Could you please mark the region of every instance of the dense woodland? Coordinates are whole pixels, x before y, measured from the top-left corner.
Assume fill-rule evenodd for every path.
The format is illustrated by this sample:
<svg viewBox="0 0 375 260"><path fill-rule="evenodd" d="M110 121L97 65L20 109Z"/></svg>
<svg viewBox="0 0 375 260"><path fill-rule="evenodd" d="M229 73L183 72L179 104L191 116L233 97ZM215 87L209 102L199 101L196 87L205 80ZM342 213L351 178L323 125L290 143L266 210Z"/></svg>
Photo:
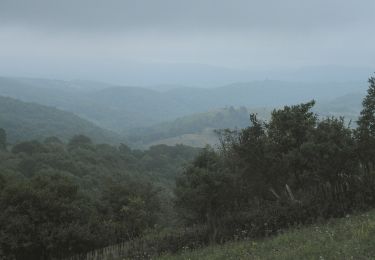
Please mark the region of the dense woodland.
<svg viewBox="0 0 375 260"><path fill-rule="evenodd" d="M1 256L11 259L48 259L65 256L98 248L117 243L137 237L150 228L165 226L171 206L165 198L169 196L173 175L198 153L198 149L182 146L169 147L162 145L153 147L146 151L130 150L125 144L117 147L104 144L94 145L90 139L82 135L72 138L69 143L65 144L55 137L47 138L44 142L32 141L22 142L6 149L6 133L1 129L0 134L1 151L0 156L0 213L0 240Z"/></svg>
<svg viewBox="0 0 375 260"><path fill-rule="evenodd" d="M234 130L227 129L218 131L220 145L216 148L197 149L181 145L171 147L164 145L155 146L146 151L134 150L125 145L113 146L106 144L95 144L85 135L77 135L66 143L55 137L48 138L43 141L29 141L8 145L5 130L0 130L0 255L6 259L48 259L68 257L78 259L90 251L100 255L110 254L132 259L145 259L165 253L239 239L270 236L291 226L307 224L334 217L340 217L354 211L365 210L375 206L375 78L370 78L368 92L363 101L363 107L356 126L352 127L342 118L329 117L322 119L312 111L315 101L274 109L269 120L260 120L255 113L250 115L250 127Z"/></svg>

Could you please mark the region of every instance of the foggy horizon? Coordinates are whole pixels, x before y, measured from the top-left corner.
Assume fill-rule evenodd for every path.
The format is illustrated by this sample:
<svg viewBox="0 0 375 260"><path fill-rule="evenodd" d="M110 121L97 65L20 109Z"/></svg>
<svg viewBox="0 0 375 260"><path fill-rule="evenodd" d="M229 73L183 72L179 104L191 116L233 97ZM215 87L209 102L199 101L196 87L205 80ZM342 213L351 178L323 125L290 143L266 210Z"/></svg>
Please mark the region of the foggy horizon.
<svg viewBox="0 0 375 260"><path fill-rule="evenodd" d="M375 7L375 2L368 0L359 2L325 1L255 1L238 0L233 2L219 1L129 1L52 1L0 0L0 66L1 76L13 76L62 79L67 80L80 79L106 82L123 85L141 85L175 84L194 86L207 86L222 85L234 82L270 79L275 80L292 80L302 71L299 80L338 81L342 75L342 80L359 80L369 76L373 67L375 36L372 32L375 19L372 14ZM335 76L325 75L325 70L332 72Z"/></svg>

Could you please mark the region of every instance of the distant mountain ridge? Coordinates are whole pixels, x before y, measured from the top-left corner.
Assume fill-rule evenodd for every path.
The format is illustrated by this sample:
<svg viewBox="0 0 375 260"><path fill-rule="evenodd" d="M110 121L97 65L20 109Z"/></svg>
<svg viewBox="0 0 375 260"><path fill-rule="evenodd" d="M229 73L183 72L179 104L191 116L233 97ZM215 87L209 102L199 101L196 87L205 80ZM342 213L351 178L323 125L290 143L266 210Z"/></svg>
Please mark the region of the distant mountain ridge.
<svg viewBox="0 0 375 260"><path fill-rule="evenodd" d="M314 99L320 102L327 101L351 92L363 92L367 87L366 82L326 83L310 83L274 81L269 80L244 83L237 83L220 87L207 89L182 87L160 91L145 88L113 86L105 83L95 83L92 90L89 82L72 81L74 82L36 79L2 78L0 80L0 95L7 96L29 102L33 102L71 112L104 128L121 133L127 132L134 128L146 127L167 121L171 121L181 117L230 106L238 107L242 106L249 107L275 107L283 105L299 103Z"/></svg>

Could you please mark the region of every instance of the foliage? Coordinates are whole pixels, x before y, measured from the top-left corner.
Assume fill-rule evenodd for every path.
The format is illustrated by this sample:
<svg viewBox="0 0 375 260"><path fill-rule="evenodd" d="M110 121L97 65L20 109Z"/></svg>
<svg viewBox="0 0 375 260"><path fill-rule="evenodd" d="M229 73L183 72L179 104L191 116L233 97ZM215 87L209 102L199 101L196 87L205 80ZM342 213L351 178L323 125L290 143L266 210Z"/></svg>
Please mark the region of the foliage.
<svg viewBox="0 0 375 260"><path fill-rule="evenodd" d="M365 165L367 171L373 170L375 163L375 101L375 78L371 77L369 80L369 86L366 97L364 99L362 104L363 106L359 119L357 123L358 127L356 131L356 136L358 144L358 151L361 158L361 162Z"/></svg>
<svg viewBox="0 0 375 260"><path fill-rule="evenodd" d="M168 219L169 212L165 201L160 200L169 194L171 178L177 173L182 165L196 155L198 150L180 145L175 147L161 146L145 151L132 150L123 144L118 147L102 144L95 144L87 136L77 135L66 145L55 137L47 138L45 142L29 141L14 145L10 151L0 151L0 253L7 259L47 259L64 257L137 238L146 231L165 224L164 218Z"/></svg>
<svg viewBox="0 0 375 260"><path fill-rule="evenodd" d="M68 179L59 174L47 172L44 172L28 180L13 183L6 187L2 192L0 200L1 215L0 216L0 223L2 230L0 238L1 246L6 256L13 256L17 259L47 259L53 256L61 256L97 246L96 241L95 234L92 229L94 224L92 219L95 215L95 211L85 199L82 195L78 193L78 186L73 183Z"/></svg>
<svg viewBox="0 0 375 260"><path fill-rule="evenodd" d="M0 150L5 150L7 146L7 138L6 133L4 129L0 128Z"/></svg>
<svg viewBox="0 0 375 260"><path fill-rule="evenodd" d="M233 181L230 176L221 170L220 159L216 153L211 148L205 148L202 152L193 162L191 166L184 172L184 176L177 180L176 199L176 206L180 209L180 213L186 219L192 223L207 223L211 234L210 241L215 242L218 230L219 222L223 215L230 211L234 204L231 195L233 193L231 190L231 185ZM224 194L223 190L227 191Z"/></svg>

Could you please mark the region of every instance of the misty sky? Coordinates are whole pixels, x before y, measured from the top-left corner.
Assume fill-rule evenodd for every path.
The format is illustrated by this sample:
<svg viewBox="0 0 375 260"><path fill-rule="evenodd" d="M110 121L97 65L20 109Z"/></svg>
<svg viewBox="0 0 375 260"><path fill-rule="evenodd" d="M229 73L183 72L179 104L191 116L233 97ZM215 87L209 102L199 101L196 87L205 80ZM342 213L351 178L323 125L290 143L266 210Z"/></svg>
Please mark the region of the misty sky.
<svg viewBox="0 0 375 260"><path fill-rule="evenodd" d="M155 83L178 83L178 80L158 79L158 73L162 67L176 74L181 73L172 69L176 67L187 70L197 70L203 68L215 74L215 68L219 67L228 71L250 71L277 71L315 66L337 66L375 69L375 0L256 0L128 0L0 0L0 75L17 75L21 76L93 79L128 84L151 84L154 76ZM141 81L142 78L150 77L150 81Z"/></svg>

